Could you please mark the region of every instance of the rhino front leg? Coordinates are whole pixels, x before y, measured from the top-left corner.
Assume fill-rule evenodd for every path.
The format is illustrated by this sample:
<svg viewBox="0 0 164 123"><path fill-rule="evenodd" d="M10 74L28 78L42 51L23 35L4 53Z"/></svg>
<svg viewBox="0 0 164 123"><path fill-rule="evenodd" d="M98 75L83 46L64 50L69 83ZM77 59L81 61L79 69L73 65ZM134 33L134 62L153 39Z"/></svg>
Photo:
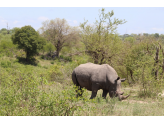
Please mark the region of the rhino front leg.
<svg viewBox="0 0 164 123"><path fill-rule="evenodd" d="M109 96L112 98L116 96L117 95L113 92L115 91L109 91Z"/></svg>
<svg viewBox="0 0 164 123"><path fill-rule="evenodd" d="M108 92L109 91L104 90L103 91L103 92L102 96L105 100Z"/></svg>
<svg viewBox="0 0 164 123"><path fill-rule="evenodd" d="M95 90L93 91L92 89L92 94L90 98L91 99L95 98L97 94L97 91L99 90Z"/></svg>

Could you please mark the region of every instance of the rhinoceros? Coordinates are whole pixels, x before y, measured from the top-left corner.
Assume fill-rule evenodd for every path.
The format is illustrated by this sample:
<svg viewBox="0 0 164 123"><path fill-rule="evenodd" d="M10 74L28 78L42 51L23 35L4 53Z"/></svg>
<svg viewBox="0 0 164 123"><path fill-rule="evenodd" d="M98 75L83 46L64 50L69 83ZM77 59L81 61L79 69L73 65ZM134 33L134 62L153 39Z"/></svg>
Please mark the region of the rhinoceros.
<svg viewBox="0 0 164 123"><path fill-rule="evenodd" d="M82 88L86 88L87 90L92 91L92 94L90 98L91 99L95 98L99 89L102 89L103 91L102 97L105 98L106 98L108 92L111 98L115 97L119 97L119 99L120 101L130 96L123 96L123 93L125 92L121 92L121 82L123 82L125 81L125 77L124 79L120 79L120 78L117 73L112 67L107 64L103 64L101 65L90 63L85 63L87 64L82 64L77 67L73 70L72 76L72 80L75 85L79 87L78 88L80 91L80 93L78 93L79 91L77 90L77 96L82 96L83 90L82 92Z"/></svg>

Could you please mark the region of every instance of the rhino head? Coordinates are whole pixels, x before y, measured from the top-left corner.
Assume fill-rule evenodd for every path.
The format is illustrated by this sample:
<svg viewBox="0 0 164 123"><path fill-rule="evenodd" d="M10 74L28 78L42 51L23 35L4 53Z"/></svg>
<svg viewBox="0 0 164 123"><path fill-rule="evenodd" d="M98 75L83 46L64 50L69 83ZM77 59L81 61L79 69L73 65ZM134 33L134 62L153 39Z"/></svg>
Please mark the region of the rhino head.
<svg viewBox="0 0 164 123"><path fill-rule="evenodd" d="M115 90L113 90L109 92L110 97L114 97L114 96L119 98L120 101L125 99L129 97L130 95L130 94L126 96L123 96L124 92L121 92L121 82L123 82L127 79L123 78L125 79L120 79L120 77L118 77L115 81Z"/></svg>

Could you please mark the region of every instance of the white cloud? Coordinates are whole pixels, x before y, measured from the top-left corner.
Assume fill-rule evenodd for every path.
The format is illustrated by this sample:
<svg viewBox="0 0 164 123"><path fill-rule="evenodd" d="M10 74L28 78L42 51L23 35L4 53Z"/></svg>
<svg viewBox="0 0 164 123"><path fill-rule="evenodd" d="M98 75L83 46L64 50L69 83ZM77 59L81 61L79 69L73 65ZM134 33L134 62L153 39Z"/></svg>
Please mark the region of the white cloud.
<svg viewBox="0 0 164 123"><path fill-rule="evenodd" d="M28 19L30 20L26 20L29 22L36 22L34 20Z"/></svg>
<svg viewBox="0 0 164 123"><path fill-rule="evenodd" d="M12 23L16 24L21 21L15 21Z"/></svg>
<svg viewBox="0 0 164 123"><path fill-rule="evenodd" d="M73 26L77 26L78 24L79 23L75 20L72 20L66 19L69 24Z"/></svg>
<svg viewBox="0 0 164 123"><path fill-rule="evenodd" d="M164 28L152 28L152 30L157 31L159 32L164 31Z"/></svg>
<svg viewBox="0 0 164 123"><path fill-rule="evenodd" d="M127 30L127 32L125 32L129 34L134 33L135 34L146 33L146 31L145 30L141 30L137 29L138 30Z"/></svg>
<svg viewBox="0 0 164 123"><path fill-rule="evenodd" d="M77 24L77 21L75 20L72 21L74 22L72 23Z"/></svg>
<svg viewBox="0 0 164 123"><path fill-rule="evenodd" d="M68 19L67 19L68 22L72 21Z"/></svg>
<svg viewBox="0 0 164 123"><path fill-rule="evenodd" d="M3 25L7 23L7 19L6 21L3 17L0 16L0 23Z"/></svg>
<svg viewBox="0 0 164 123"><path fill-rule="evenodd" d="M43 21L49 20L49 18L42 16L38 18L38 20Z"/></svg>

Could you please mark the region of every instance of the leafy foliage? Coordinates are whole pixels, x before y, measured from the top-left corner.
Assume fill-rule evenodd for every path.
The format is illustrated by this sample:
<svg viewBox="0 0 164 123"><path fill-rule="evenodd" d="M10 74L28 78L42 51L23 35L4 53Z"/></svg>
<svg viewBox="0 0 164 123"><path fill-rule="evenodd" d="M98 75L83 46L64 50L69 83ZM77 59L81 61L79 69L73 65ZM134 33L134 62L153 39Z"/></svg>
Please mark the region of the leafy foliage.
<svg viewBox="0 0 164 123"><path fill-rule="evenodd" d="M54 64L50 69L49 73L48 74L50 77L50 81L57 81L55 80L60 81L60 79L62 79L63 72L62 74L61 69L64 67L59 64Z"/></svg>
<svg viewBox="0 0 164 123"><path fill-rule="evenodd" d="M163 115L164 104L162 92L164 88L163 82L164 78L164 49L163 45L164 39L164 35L154 34L135 34L118 36L116 30L118 25L126 22L118 19L111 20L115 12L111 11L106 14L104 9L102 9L98 20L96 20L95 25L87 25L87 21L81 24L82 29L82 33L77 33L77 28L71 28L67 25L64 27L69 27L71 31L81 36L80 40L76 36L73 40L69 36L74 33L68 34L59 32L61 31L55 24L66 24L64 20L60 19L56 19L52 21L48 21L43 24L49 23L54 24L53 28L46 28L40 35L47 39L48 43L45 45L44 40L32 27L28 26L20 28L15 28L8 30L4 28L0 30L0 116L7 116L20 115L29 116L68 116L72 115L79 116L84 115L88 116L107 115ZM74 87L71 78L71 74L75 67L86 62L94 62L100 64L107 63L115 68L119 76L126 77L127 81L122 84L125 95L131 92L131 96L125 101L119 102L117 98L110 99L108 95L106 100L102 98L102 90L98 91L98 95L94 100L89 100L90 92L84 89L83 97L76 98L77 87ZM58 42L63 43L61 53L57 59L50 60L38 59L41 57L45 57L44 53L49 53L57 50L55 45L60 36L66 36ZM28 61L24 58L28 50L31 55L28 56L38 64L24 64ZM38 53L43 56L37 56L35 59L31 57ZM52 29L56 30L51 33ZM11 38L11 33L12 35L12 41Z"/></svg>
<svg viewBox="0 0 164 123"><path fill-rule="evenodd" d="M47 39L47 41L51 42L54 46L56 50L57 54L57 57L59 57L59 53L63 48L64 47L69 47L73 46L78 43L77 42L79 38L79 32L78 28L69 26L69 25L65 19L61 19L57 18L53 20L48 20L44 22L43 21L43 25L39 30L40 34Z"/></svg>
<svg viewBox="0 0 164 123"><path fill-rule="evenodd" d="M91 57L96 64L101 64L109 62L111 62L112 57L113 57L119 53L121 49L121 43L122 43L117 34L114 34L117 28L117 25L125 23L125 21L114 18L114 20L111 19L114 14L114 12L112 11L105 14L105 9L102 9L100 14L99 17L99 22L97 19L94 26L88 25L86 27L87 21L81 24L81 28L83 29L82 34L82 41L85 45L86 49L86 51Z"/></svg>
<svg viewBox="0 0 164 123"><path fill-rule="evenodd" d="M45 39L39 36L39 34L30 26L25 26L20 29L17 29L14 35L12 35L12 40L14 44L18 44L18 48L21 49L23 49L26 53L26 59L29 59L38 53L38 50L43 48L43 46L45 43Z"/></svg>

